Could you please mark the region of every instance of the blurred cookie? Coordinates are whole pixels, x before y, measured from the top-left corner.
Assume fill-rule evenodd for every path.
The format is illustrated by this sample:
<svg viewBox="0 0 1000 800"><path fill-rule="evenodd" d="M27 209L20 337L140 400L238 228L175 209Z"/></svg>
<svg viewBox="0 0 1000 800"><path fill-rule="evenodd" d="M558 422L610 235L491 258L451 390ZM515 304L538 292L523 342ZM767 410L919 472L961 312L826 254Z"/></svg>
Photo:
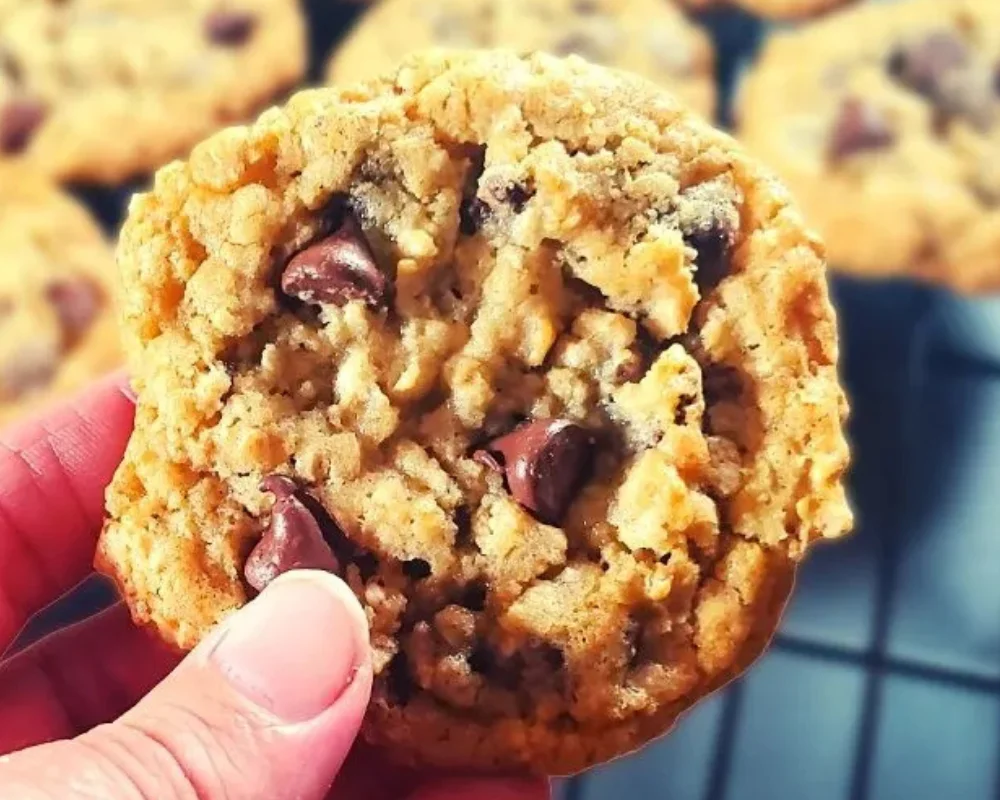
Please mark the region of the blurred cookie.
<svg viewBox="0 0 1000 800"><path fill-rule="evenodd" d="M395 67L407 53L434 47L461 48L501 48L523 53L540 51L562 56L576 54L592 62L628 70L662 84L701 114L711 118L715 109L715 84L711 43L705 34L686 19L673 3L666 0L442 0L430 4L424 0L383 0L366 13L335 52L328 67L328 79L337 85L372 77Z"/></svg>
<svg viewBox="0 0 1000 800"><path fill-rule="evenodd" d="M65 0L61 2L8 2L0 4L0 161L32 161L35 168L62 179L115 182L152 169L187 150L194 142L226 123L243 119L302 77L306 56L302 17L296 0Z"/></svg>
<svg viewBox="0 0 1000 800"><path fill-rule="evenodd" d="M834 267L868 276L906 275L968 291L1000 290L1000 4L993 0L915 0L904 3L877 5L843 12L805 29L775 36L748 79L742 96L740 134L747 145L785 178L813 224L821 226Z"/></svg>
<svg viewBox="0 0 1000 800"><path fill-rule="evenodd" d="M729 5L738 6L752 13L775 19L784 19L804 17L813 15L855 2L855 0L678 0L681 4L693 10L702 11L720 6Z"/></svg>
<svg viewBox="0 0 1000 800"><path fill-rule="evenodd" d="M310 566L342 574L367 609L374 650L375 689L364 734L406 760L451 767L573 772L637 747L667 730L682 711L746 667L772 635L797 561L815 540L840 536L851 523L841 482L848 455L841 425L846 406L837 378L837 341L820 252L782 187L734 146L654 84L574 58L438 52L412 58L396 75L345 90L306 91L252 125L219 134L158 174L153 192L135 198L121 237L125 333L139 399L135 432L110 491L98 565L117 578L136 618L186 648L283 571Z"/></svg>
<svg viewBox="0 0 1000 800"><path fill-rule="evenodd" d="M0 423L5 423L53 398L67 394L119 364L121 359L113 310L113 260L109 246L85 210L38 175L15 168L0 166Z"/></svg>

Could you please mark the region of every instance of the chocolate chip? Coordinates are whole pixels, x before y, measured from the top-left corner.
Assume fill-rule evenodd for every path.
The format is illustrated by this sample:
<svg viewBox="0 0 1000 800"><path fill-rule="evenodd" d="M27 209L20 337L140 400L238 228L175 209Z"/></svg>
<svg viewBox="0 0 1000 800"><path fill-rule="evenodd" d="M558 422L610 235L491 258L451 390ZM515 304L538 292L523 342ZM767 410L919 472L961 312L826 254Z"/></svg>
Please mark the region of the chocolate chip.
<svg viewBox="0 0 1000 800"><path fill-rule="evenodd" d="M468 662L471 669L480 674L488 676L496 672L498 665L497 658L491 649L482 644L477 644L468 657Z"/></svg>
<svg viewBox="0 0 1000 800"><path fill-rule="evenodd" d="M488 587L485 581L477 580L466 586L464 591L461 596L460 605L472 611L483 611L485 607L488 591Z"/></svg>
<svg viewBox="0 0 1000 800"><path fill-rule="evenodd" d="M504 195L505 201L511 206L515 213L519 214L523 211L526 204L534 195L534 191L527 186L517 183L513 183L506 188Z"/></svg>
<svg viewBox="0 0 1000 800"><path fill-rule="evenodd" d="M60 280L49 284L45 290L46 299L53 307L60 321L65 343L69 346L76 342L92 323L102 305L102 296L97 286L87 278L79 277L74 279Z"/></svg>
<svg viewBox="0 0 1000 800"><path fill-rule="evenodd" d="M460 546L468 544L471 540L472 536L472 517L470 509L465 506L460 506L454 513L453 520L456 526L455 543Z"/></svg>
<svg viewBox="0 0 1000 800"><path fill-rule="evenodd" d="M515 500L530 511L543 523L557 526L588 475L591 467L591 452L596 444L594 434L576 423L560 419L549 419L530 422L491 442L474 455L477 459L498 471L502 468L510 491Z"/></svg>
<svg viewBox="0 0 1000 800"><path fill-rule="evenodd" d="M246 43L255 29L257 22L256 17L250 12L234 10L220 10L210 13L205 19L204 26L205 34L210 41L223 47L239 47Z"/></svg>
<svg viewBox="0 0 1000 800"><path fill-rule="evenodd" d="M408 703L415 693L416 687L410 672L410 667L408 659L405 653L399 652L392 658L387 667L387 686L391 699L397 703L402 704Z"/></svg>
<svg viewBox="0 0 1000 800"><path fill-rule="evenodd" d="M46 107L40 101L28 98L8 100L0 112L0 152L11 155L23 152L28 146L34 134L46 117Z"/></svg>
<svg viewBox="0 0 1000 800"><path fill-rule="evenodd" d="M478 197L473 197L462 203L460 210L460 232L467 236L476 235L490 217L491 211L487 203Z"/></svg>
<svg viewBox="0 0 1000 800"><path fill-rule="evenodd" d="M709 364L703 368L702 380L704 397L707 407L723 402L732 403L741 397L743 389L743 380L737 368L722 364Z"/></svg>
<svg viewBox="0 0 1000 800"><path fill-rule="evenodd" d="M713 217L705 220L703 224L682 232L686 244L697 252L694 279L702 295L708 292L720 283L730 271L729 252L735 236L735 231L723 225L719 219Z"/></svg>
<svg viewBox="0 0 1000 800"><path fill-rule="evenodd" d="M374 309L383 308L388 304L391 287L387 276L379 270L370 247L356 219L349 213L337 231L296 254L288 263L281 277L281 288L286 294L309 304L328 303L342 305L352 300L361 300Z"/></svg>
<svg viewBox="0 0 1000 800"><path fill-rule="evenodd" d="M251 553L244 568L244 577L253 589L261 591L280 574L296 569L318 569L334 572L339 571L339 564L324 536L316 517L296 495L298 488L292 480L284 476L271 475L261 483L261 490L274 494L276 498L268 528Z"/></svg>
<svg viewBox="0 0 1000 800"><path fill-rule="evenodd" d="M896 137L885 116L879 108L857 98L847 98L842 102L838 116L831 133L828 145L828 153L831 160L836 162L860 152L883 149L892 145Z"/></svg>
<svg viewBox="0 0 1000 800"><path fill-rule="evenodd" d="M968 50L964 41L951 31L937 31L919 41L903 47L895 52L890 59L889 72L901 82L916 92L935 101L939 98L945 76L954 69L964 66L968 59Z"/></svg>
<svg viewBox="0 0 1000 800"><path fill-rule="evenodd" d="M412 580L421 580L430 576L432 571L430 565L427 561L418 558L405 561L402 566L404 574Z"/></svg>

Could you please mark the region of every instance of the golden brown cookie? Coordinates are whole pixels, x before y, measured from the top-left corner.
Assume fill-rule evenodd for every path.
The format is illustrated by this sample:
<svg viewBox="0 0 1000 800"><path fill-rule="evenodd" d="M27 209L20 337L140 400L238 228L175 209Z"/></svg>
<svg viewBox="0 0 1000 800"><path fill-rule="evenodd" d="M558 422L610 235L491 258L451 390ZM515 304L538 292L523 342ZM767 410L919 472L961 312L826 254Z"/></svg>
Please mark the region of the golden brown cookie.
<svg viewBox="0 0 1000 800"><path fill-rule="evenodd" d="M95 223L81 206L36 174L9 166L0 168L0 424L32 411L51 399L67 394L121 363L121 356L113 310L114 267L111 251Z"/></svg>
<svg viewBox="0 0 1000 800"><path fill-rule="evenodd" d="M303 566L336 571L350 584L367 610L374 649L375 689L364 735L406 760L452 767L573 772L635 748L668 729L681 711L744 669L772 635L796 563L813 541L842 535L851 523L840 481L849 456L841 428L846 406L837 378L837 333L824 279L823 255L780 183L654 84L580 60L479 53L414 56L395 75L348 89L304 92L248 127L225 131L158 174L154 191L135 199L121 238L125 332L139 398L135 433L111 488L97 563L119 581L135 616L186 648L282 572Z"/></svg>
<svg viewBox="0 0 1000 800"><path fill-rule="evenodd" d="M296 0L66 0L62 2L11 2L0 4L0 161L31 161L36 169L58 178L114 183L160 166L224 124L245 118L301 78L305 67L304 25Z"/></svg>
<svg viewBox="0 0 1000 800"><path fill-rule="evenodd" d="M779 172L826 238L833 267L870 277L908 276L971 292L1000 289L1000 4L992 0L913 0L904 3L877 5L844 12L811 27L774 37L747 81L741 102L740 136L754 152Z"/></svg>
<svg viewBox="0 0 1000 800"><path fill-rule="evenodd" d="M543 51L562 56L576 54L592 62L628 70L662 84L700 113L710 118L715 112L715 84L711 43L706 35L683 16L674 3L667 0L442 0L430 4L423 0L384 0L371 8L335 52L328 67L328 80L340 84L371 77L394 68L407 53L432 47L504 48L519 52Z"/></svg>

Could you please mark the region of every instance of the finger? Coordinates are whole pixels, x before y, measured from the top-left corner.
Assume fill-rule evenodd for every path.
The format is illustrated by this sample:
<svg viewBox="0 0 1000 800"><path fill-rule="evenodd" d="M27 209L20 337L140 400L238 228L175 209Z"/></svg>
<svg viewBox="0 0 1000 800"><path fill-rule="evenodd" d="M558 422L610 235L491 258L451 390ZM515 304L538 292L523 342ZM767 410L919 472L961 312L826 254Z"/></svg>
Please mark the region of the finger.
<svg viewBox="0 0 1000 800"><path fill-rule="evenodd" d="M59 739L70 738L116 718L129 709L164 677L181 659L152 634L133 625L125 607L116 606L90 619L48 637L0 665L0 754Z"/></svg>
<svg viewBox="0 0 1000 800"><path fill-rule="evenodd" d="M321 800L329 789L358 732L370 696L372 675L367 620L353 593L332 574L303 571L283 575L196 648L173 673L119 721L99 727L75 740L46 744L0 759L0 797L126 797L144 800L177 800L195 797L227 797L253 800L292 797L302 800Z"/></svg>
<svg viewBox="0 0 1000 800"><path fill-rule="evenodd" d="M134 406L122 391L124 377L118 373L103 380L65 404L32 421L21 423L0 434L0 654L4 651L30 616L81 581L89 572L102 517L103 492L122 456L132 426Z"/></svg>

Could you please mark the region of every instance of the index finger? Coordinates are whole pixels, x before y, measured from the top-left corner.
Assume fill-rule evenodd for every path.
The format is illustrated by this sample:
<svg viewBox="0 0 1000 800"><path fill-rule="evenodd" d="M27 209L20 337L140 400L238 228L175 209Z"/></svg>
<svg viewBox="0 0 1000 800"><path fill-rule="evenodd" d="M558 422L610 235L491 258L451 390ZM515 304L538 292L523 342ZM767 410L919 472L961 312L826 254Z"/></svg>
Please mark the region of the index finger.
<svg viewBox="0 0 1000 800"><path fill-rule="evenodd" d="M0 654L32 615L88 576L103 514L104 491L122 457L134 420L134 405L128 396L124 375L117 372L35 419L18 423L0 434Z"/></svg>

